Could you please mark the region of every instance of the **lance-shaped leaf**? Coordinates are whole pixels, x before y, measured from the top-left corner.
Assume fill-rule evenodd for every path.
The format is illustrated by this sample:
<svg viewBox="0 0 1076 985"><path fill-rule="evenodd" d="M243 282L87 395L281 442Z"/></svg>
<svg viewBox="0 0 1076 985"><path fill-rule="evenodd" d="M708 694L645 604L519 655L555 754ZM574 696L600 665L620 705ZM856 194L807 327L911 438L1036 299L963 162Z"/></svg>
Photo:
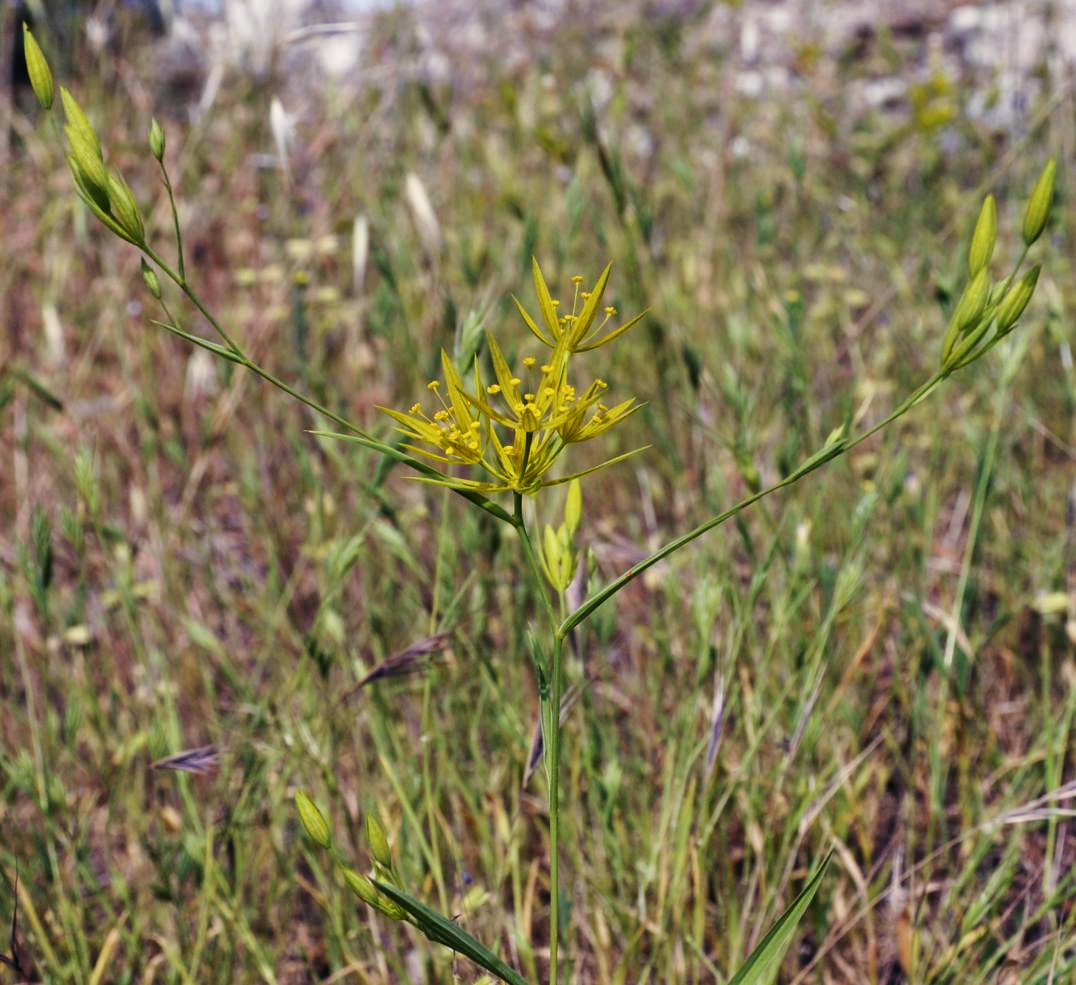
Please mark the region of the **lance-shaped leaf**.
<svg viewBox="0 0 1076 985"><path fill-rule="evenodd" d="M783 913L730 981L728 985L772 985L776 978L782 961L792 939L799 922L818 889L832 854L831 851L793 902Z"/></svg>
<svg viewBox="0 0 1076 985"><path fill-rule="evenodd" d="M465 932L455 923L404 892L386 883L375 881L374 885L378 891L400 907L409 915L413 924L430 940L439 943L464 956L510 985L530 985L523 977L475 938Z"/></svg>

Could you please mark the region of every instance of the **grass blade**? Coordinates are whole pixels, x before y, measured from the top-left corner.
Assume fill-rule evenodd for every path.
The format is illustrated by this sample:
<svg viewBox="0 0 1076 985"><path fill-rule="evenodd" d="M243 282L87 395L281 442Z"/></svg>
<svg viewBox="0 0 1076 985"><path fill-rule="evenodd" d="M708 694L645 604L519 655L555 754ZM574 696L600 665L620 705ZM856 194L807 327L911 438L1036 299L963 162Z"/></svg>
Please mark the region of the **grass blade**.
<svg viewBox="0 0 1076 985"><path fill-rule="evenodd" d="M476 939L462 930L458 925L414 898L391 885L375 880L374 884L378 890L406 911L413 919L414 925L431 940L467 957L475 963L491 972L510 985L531 985L526 980Z"/></svg>
<svg viewBox="0 0 1076 985"><path fill-rule="evenodd" d="M790 906L783 913L730 981L728 985L772 985L800 919L816 893L832 855L831 851Z"/></svg>

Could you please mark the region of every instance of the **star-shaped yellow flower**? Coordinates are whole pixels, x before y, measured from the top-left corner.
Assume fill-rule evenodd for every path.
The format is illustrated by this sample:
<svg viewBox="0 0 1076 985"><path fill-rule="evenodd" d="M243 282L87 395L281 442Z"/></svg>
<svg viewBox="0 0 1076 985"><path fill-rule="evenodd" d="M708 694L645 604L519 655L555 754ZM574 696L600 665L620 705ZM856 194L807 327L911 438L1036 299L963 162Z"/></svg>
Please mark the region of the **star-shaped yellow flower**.
<svg viewBox="0 0 1076 985"><path fill-rule="evenodd" d="M608 385L598 378L580 393L570 381L569 370L572 355L606 344L636 323L641 315L594 341L615 312L606 308L606 321L591 331L610 270L607 266L592 292L579 292L580 278L575 278L576 289L572 315L559 317L536 261L535 281L539 302L551 338L540 331L525 310L516 302L531 331L552 349L549 359L539 366L536 357L524 357L522 374L514 372L494 338L488 340L495 381L484 385L479 362L475 360L473 389L469 392L447 352L441 351L444 386L436 380L427 385L440 404L431 416L418 402L405 412L383 407L408 439L407 449L445 466L477 466L489 476L483 480L446 475L440 479L426 479L452 487L486 493L504 491L531 494L544 486L566 482L628 456L620 456L588 470L559 478L549 478L550 470L567 445L594 439L633 413L639 406L632 397L609 409L601 401ZM584 306L576 315L580 299Z"/></svg>

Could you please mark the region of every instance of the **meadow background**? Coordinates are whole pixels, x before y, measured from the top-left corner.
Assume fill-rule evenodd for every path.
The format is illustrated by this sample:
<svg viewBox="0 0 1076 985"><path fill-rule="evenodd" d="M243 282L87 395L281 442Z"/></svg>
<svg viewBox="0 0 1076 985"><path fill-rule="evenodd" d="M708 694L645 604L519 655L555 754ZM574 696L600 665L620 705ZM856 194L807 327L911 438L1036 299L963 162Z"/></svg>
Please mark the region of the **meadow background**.
<svg viewBox="0 0 1076 985"><path fill-rule="evenodd" d="M379 435L391 433L375 405L410 406L438 369L439 350L474 343L482 326L520 353L528 340L509 295L531 302L531 255L561 292L613 261L612 300L624 315L651 312L594 372L647 405L591 455L653 447L585 482L583 531L594 585L796 465L846 419L876 421L936 367L949 310L964 283L966 243L984 194L999 197L999 267L1018 253L1022 205L1047 157L1059 160L1059 188L1037 295L1014 337L863 448L761 504L640 579L577 634L570 678L580 686L564 732L569 980L582 984L724 982L831 847L835 858L782 969L782 983L1066 982L1076 973L1076 735L1076 376L1073 369L1073 15L1069 4L720 4L595 0L577 4L443 3L380 11L318 33L308 23L192 14L161 40L118 3L64 40L38 29L59 76L78 96L145 210L152 241L168 256L170 215L144 138L153 114L165 125L192 280L220 319L273 371ZM354 447L312 437L317 418L278 392L155 329L134 251L104 234L76 199L59 149L25 92L6 107L0 234L5 325L0 360L0 927L17 918L17 955L34 982L472 982L478 970L361 906L301 833L291 797L308 788L364 867L363 811L377 809L394 843L405 884L537 980L544 970L548 911L545 774L526 775L538 708L528 634L536 608L514 540L465 504ZM159 759L212 744L219 761L205 776L151 768ZM277 98L290 134L285 169L269 116ZM174 298L184 328L206 328Z"/></svg>

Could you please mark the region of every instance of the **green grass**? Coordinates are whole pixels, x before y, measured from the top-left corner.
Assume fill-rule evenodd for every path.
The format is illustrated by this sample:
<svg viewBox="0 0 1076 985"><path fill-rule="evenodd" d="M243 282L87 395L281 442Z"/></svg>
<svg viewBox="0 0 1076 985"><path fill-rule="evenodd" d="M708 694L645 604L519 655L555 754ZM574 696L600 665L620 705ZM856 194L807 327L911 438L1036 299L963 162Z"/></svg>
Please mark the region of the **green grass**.
<svg viewBox="0 0 1076 985"><path fill-rule="evenodd" d="M611 290L622 313L652 309L601 374L648 404L593 454L654 447L585 483L583 532L599 582L746 495L751 462L767 484L786 474L850 414L867 426L934 370L981 196L998 195L1001 263L1016 255L1022 203L1046 157L1062 165L1039 291L1015 336L866 445L655 568L579 629L568 674L581 693L565 723L562 889L570 904L562 960L579 985L726 982L831 847L835 856L783 967L781 982L1063 982L1076 964L1073 862L1076 381L1071 358L1073 100L1050 78L1021 135L994 133L964 114L965 82L946 95L955 116L940 129L910 110L886 116L843 107L840 87L877 69L881 53L805 70L806 86L760 102L735 94L732 64L692 43L691 29L650 32L641 16L564 26L556 38L526 37L519 68L492 46L444 84L405 70L416 39L404 16L381 21L370 82L306 92L291 185L249 157L269 147L268 88L231 75L201 123L166 122L191 277L214 311L270 369L376 433L390 434L375 404L410 405L473 311L508 349L526 337L509 295L528 298L532 253L558 288L615 260ZM391 836L405 885L538 981L548 958L548 831L544 772L523 783L538 707L528 632L538 610L515 539L447 493L414 482L360 448L310 436L324 422L245 373L212 363L150 325L134 251L104 235L75 198L60 155L36 117L17 121L19 144L8 169L0 282L12 326L0 347L0 699L0 924L8 925L18 898L18 952L32 979L57 982L476 981L477 969L363 907L300 831L291 797L303 786L330 812L338 839L365 870L363 813L376 808ZM139 50L119 62L81 66L76 91L144 207L156 240L168 242L170 217L143 141L150 115L180 114L153 85L153 59ZM422 673L356 685L386 658L442 630L450 643L419 659ZM426 253L403 194L410 171L426 185L445 243ZM202 777L149 769L157 759L212 742L220 751L220 770ZM351 221L364 214L372 242L362 295L352 292ZM613 97L591 115L586 91L597 37ZM911 73L913 52L882 52ZM186 329L203 328L175 299Z"/></svg>

